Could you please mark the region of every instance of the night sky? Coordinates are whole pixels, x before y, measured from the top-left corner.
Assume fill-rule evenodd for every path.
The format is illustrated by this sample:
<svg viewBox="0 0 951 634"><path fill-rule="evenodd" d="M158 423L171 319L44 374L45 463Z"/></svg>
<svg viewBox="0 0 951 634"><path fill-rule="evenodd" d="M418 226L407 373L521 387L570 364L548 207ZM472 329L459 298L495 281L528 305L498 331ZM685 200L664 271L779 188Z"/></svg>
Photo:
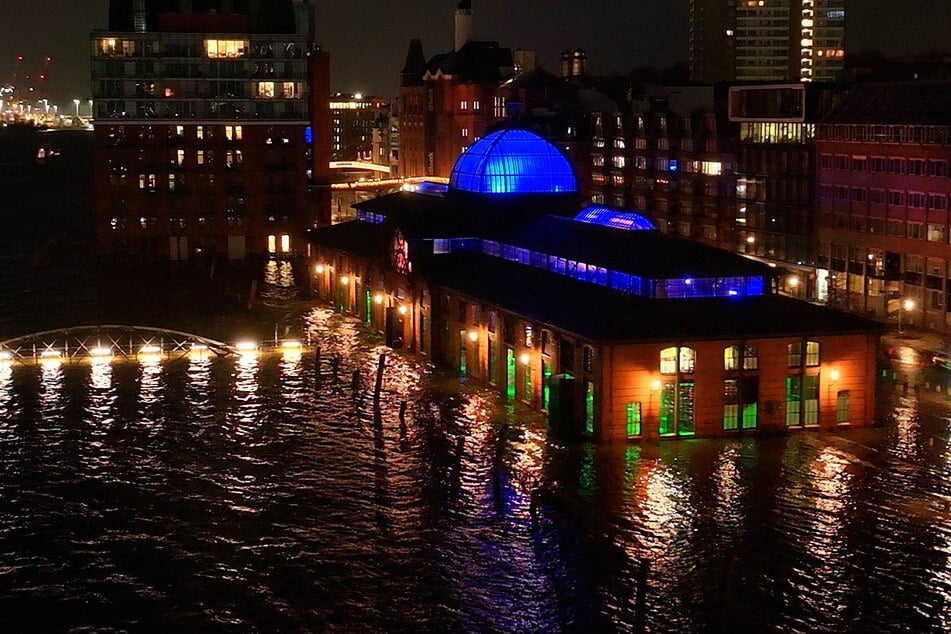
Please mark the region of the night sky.
<svg viewBox="0 0 951 634"><path fill-rule="evenodd" d="M584 47L589 53L591 71L606 74L644 64L669 65L687 58L687 0L474 0L475 37L497 40L504 46L537 50L541 64L557 72L557 53L566 48ZM319 43L332 54L332 89L393 97L397 91L397 74L402 65L410 38L422 38L427 57L451 48L450 16L457 0L324 0L319 3ZM17 54L27 56L21 73L39 74L45 56L53 56L46 92L53 102L64 104L89 95L88 40L90 30L107 28L108 0L3 0L4 10L0 22L0 83L10 81ZM852 52L874 48L891 55L946 48L951 38L951 0L850 0L847 50Z"/></svg>

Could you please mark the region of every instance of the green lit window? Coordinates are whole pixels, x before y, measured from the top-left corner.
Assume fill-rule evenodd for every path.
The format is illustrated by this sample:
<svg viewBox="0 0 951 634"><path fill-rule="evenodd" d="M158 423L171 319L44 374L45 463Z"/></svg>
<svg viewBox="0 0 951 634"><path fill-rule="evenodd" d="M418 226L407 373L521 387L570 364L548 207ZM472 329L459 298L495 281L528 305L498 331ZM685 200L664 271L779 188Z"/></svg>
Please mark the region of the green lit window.
<svg viewBox="0 0 951 634"><path fill-rule="evenodd" d="M786 422L788 426L818 425L818 394L819 378L816 374L812 376L805 376L787 377L786 388Z"/></svg>
<svg viewBox="0 0 951 634"><path fill-rule="evenodd" d="M490 384L496 384L497 380L496 375L498 362L496 346L494 338L490 337L488 341L489 348L488 351L488 380Z"/></svg>
<svg viewBox="0 0 951 634"><path fill-rule="evenodd" d="M626 410L626 430L628 438L641 436L642 411L641 403L639 402L628 403Z"/></svg>
<svg viewBox="0 0 951 634"><path fill-rule="evenodd" d="M758 415L759 381L758 377L746 377L739 379L732 379L724 381L724 409L723 430L751 429L756 428L758 423Z"/></svg>
<svg viewBox="0 0 951 634"><path fill-rule="evenodd" d="M530 402L533 397L533 392L532 375L533 369L531 365L525 365L523 371L523 400Z"/></svg>
<svg viewBox="0 0 951 634"><path fill-rule="evenodd" d="M509 400L514 400L516 396L516 361L514 349L506 348L506 395Z"/></svg>
<svg viewBox="0 0 951 634"><path fill-rule="evenodd" d="M836 411L836 423L849 423L850 398L850 391L846 390L837 392Z"/></svg>
<svg viewBox="0 0 951 634"><path fill-rule="evenodd" d="M546 410L549 408L550 398L550 381L552 374L551 366L550 362L543 360L542 363L542 409Z"/></svg>
<svg viewBox="0 0 951 634"><path fill-rule="evenodd" d="M372 320L372 295L370 291L366 289L365 294L365 323L370 324Z"/></svg>
<svg viewBox="0 0 951 634"><path fill-rule="evenodd" d="M595 388L594 383L589 381L590 382L586 382L585 397L585 433L588 435L594 435L594 418L595 396Z"/></svg>
<svg viewBox="0 0 951 634"><path fill-rule="evenodd" d="M675 418L675 404L676 382L672 381L667 381L663 383L660 396L660 409L659 432L662 435L669 435L675 433L676 429L674 422Z"/></svg>
<svg viewBox="0 0 951 634"><path fill-rule="evenodd" d="M695 391L693 382L681 382L678 389L677 416L677 434L682 436L693 435L695 432Z"/></svg>
<svg viewBox="0 0 951 634"><path fill-rule="evenodd" d="M459 372L460 376L466 376L468 371L467 364L466 334L465 331L460 331L459 336Z"/></svg>
<svg viewBox="0 0 951 634"><path fill-rule="evenodd" d="M726 380L724 383L724 407L723 430L735 430L739 428L739 414L740 410L739 399L739 380Z"/></svg>

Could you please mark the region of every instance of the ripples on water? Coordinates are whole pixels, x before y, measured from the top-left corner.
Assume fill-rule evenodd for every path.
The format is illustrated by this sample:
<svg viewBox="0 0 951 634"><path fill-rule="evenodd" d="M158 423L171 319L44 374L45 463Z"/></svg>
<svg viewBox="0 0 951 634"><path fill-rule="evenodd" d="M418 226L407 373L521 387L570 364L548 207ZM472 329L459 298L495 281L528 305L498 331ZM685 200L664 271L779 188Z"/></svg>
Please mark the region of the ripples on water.
<svg viewBox="0 0 951 634"><path fill-rule="evenodd" d="M104 365L0 368L0 622L4 630L347 631L631 631L637 620L637 579L647 562L646 627L651 631L945 632L951 627L951 458L946 429L924 430L914 400L899 401L893 427L838 436L799 433L785 438L700 441L605 447L552 445L536 424L500 407L494 395L429 375L427 368L405 358L389 357L380 415L371 406L376 354L353 322L319 309L304 320L309 338L342 357L341 381L315 387L311 355ZM349 377L361 371L361 390L352 392Z"/></svg>

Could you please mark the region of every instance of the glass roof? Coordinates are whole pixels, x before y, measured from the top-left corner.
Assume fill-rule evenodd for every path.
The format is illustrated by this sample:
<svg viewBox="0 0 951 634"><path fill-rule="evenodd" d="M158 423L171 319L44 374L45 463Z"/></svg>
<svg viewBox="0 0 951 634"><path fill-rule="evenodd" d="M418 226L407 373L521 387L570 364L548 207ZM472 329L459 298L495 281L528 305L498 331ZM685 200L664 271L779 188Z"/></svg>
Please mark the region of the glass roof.
<svg viewBox="0 0 951 634"><path fill-rule="evenodd" d="M494 132L476 142L455 163L450 179L450 188L474 193L487 194L565 193L577 192L578 187L574 172L569 162L555 146L536 134L523 130L512 129Z"/></svg>
<svg viewBox="0 0 951 634"><path fill-rule="evenodd" d="M638 213L595 205L583 209L575 218L576 221L626 230L657 230L656 225L646 217Z"/></svg>

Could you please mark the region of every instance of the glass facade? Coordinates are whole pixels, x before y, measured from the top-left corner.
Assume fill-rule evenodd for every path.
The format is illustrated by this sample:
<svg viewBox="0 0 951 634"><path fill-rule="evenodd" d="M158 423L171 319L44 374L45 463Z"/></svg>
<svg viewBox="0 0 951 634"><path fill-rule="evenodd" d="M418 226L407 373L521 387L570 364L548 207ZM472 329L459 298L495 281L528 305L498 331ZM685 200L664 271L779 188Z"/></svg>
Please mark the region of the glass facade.
<svg viewBox="0 0 951 634"><path fill-rule="evenodd" d="M450 188L474 193L491 194L561 193L576 192L578 187L574 172L570 164L557 148L539 136L524 130L503 130L488 135L471 146L456 162L450 177Z"/></svg>
<svg viewBox="0 0 951 634"><path fill-rule="evenodd" d="M625 230L657 230L656 226L647 218L641 214L598 206L589 206L575 217L575 221Z"/></svg>

